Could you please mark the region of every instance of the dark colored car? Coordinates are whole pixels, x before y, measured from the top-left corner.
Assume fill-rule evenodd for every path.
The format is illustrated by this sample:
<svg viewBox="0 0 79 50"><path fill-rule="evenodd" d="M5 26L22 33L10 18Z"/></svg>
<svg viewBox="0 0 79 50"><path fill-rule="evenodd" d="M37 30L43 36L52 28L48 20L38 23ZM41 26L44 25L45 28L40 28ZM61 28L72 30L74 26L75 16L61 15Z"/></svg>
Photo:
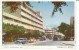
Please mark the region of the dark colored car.
<svg viewBox="0 0 79 50"><path fill-rule="evenodd" d="M38 40L43 41L47 39L43 37L42 37Z"/></svg>
<svg viewBox="0 0 79 50"><path fill-rule="evenodd" d="M54 38L50 37L47 39L51 40Z"/></svg>
<svg viewBox="0 0 79 50"><path fill-rule="evenodd" d="M59 39L57 37L53 37L53 40L56 41Z"/></svg>

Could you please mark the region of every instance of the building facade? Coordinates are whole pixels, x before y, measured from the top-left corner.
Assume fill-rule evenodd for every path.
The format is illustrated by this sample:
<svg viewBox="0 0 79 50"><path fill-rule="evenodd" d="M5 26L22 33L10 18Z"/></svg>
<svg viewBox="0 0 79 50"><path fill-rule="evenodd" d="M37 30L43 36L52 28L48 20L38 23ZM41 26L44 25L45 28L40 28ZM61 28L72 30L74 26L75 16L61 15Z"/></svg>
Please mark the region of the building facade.
<svg viewBox="0 0 79 50"><path fill-rule="evenodd" d="M48 34L53 34L54 33L52 29L45 29L45 33Z"/></svg>
<svg viewBox="0 0 79 50"><path fill-rule="evenodd" d="M33 8L27 5L28 4L23 4L23 3L19 6L17 7L19 7L16 11L11 13L9 7L5 7L3 3L3 15L2 13L3 17L3 23L8 23L20 26L22 26L27 29L34 30L38 30L42 32L44 32L43 27L43 20L41 15L40 17L40 13L36 12L32 9Z"/></svg>
<svg viewBox="0 0 79 50"><path fill-rule="evenodd" d="M74 25L74 17L71 17L70 20L70 25Z"/></svg>

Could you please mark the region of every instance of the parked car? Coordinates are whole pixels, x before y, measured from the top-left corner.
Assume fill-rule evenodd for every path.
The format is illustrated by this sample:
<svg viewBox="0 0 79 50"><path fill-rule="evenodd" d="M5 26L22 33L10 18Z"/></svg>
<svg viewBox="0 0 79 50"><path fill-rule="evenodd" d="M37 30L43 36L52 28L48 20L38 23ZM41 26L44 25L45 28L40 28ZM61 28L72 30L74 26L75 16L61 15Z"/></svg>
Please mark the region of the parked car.
<svg viewBox="0 0 79 50"><path fill-rule="evenodd" d="M43 41L47 39L43 37L42 37L38 40Z"/></svg>
<svg viewBox="0 0 79 50"><path fill-rule="evenodd" d="M19 38L14 42L17 44L23 44L28 43L28 39L26 38Z"/></svg>
<svg viewBox="0 0 79 50"><path fill-rule="evenodd" d="M50 37L47 39L51 40L54 38Z"/></svg>
<svg viewBox="0 0 79 50"><path fill-rule="evenodd" d="M53 40L56 41L59 39L57 37L53 37Z"/></svg>
<svg viewBox="0 0 79 50"><path fill-rule="evenodd" d="M4 44L4 41L2 41L2 44Z"/></svg>
<svg viewBox="0 0 79 50"><path fill-rule="evenodd" d="M74 37L71 37L70 40L73 41L74 39Z"/></svg>

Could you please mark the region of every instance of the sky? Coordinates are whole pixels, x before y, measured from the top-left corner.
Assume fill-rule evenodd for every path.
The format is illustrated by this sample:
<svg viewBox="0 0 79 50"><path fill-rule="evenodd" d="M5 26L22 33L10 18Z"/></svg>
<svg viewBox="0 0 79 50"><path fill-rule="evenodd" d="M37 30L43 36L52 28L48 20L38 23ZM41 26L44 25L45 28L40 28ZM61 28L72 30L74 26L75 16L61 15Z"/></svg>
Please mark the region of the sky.
<svg viewBox="0 0 79 50"><path fill-rule="evenodd" d="M57 27L63 22L69 24L70 24L70 18L74 16L74 2L67 2L67 5L69 6L63 6L62 8L63 14L59 12L59 11L54 14L54 16L51 15L53 11L54 7L54 5L50 2L45 1L40 3L36 2L31 2L32 7L33 5L33 10L38 11L40 11L41 15L43 18L43 25L44 29L50 29L56 27Z"/></svg>

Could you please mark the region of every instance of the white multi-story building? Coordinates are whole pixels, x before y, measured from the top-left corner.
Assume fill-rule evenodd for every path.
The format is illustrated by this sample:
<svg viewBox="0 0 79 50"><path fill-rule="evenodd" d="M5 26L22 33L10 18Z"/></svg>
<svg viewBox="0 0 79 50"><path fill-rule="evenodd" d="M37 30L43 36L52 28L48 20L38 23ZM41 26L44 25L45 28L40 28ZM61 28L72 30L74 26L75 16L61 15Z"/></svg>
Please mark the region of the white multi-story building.
<svg viewBox="0 0 79 50"><path fill-rule="evenodd" d="M31 7L26 4L22 4L19 6L17 7L19 7L16 11L11 13L9 7L5 7L3 3L3 21L4 23L8 23L20 26L22 26L27 29L34 30L38 30L42 32L44 32L43 27L43 21L42 16L41 17L39 12L35 12L32 8L33 7Z"/></svg>
<svg viewBox="0 0 79 50"><path fill-rule="evenodd" d="M56 31L58 30L54 29L45 29L45 33L48 34L59 35L65 36L61 33Z"/></svg>
<svg viewBox="0 0 79 50"><path fill-rule="evenodd" d="M53 30L51 29L45 29L45 33L48 34L53 34Z"/></svg>

